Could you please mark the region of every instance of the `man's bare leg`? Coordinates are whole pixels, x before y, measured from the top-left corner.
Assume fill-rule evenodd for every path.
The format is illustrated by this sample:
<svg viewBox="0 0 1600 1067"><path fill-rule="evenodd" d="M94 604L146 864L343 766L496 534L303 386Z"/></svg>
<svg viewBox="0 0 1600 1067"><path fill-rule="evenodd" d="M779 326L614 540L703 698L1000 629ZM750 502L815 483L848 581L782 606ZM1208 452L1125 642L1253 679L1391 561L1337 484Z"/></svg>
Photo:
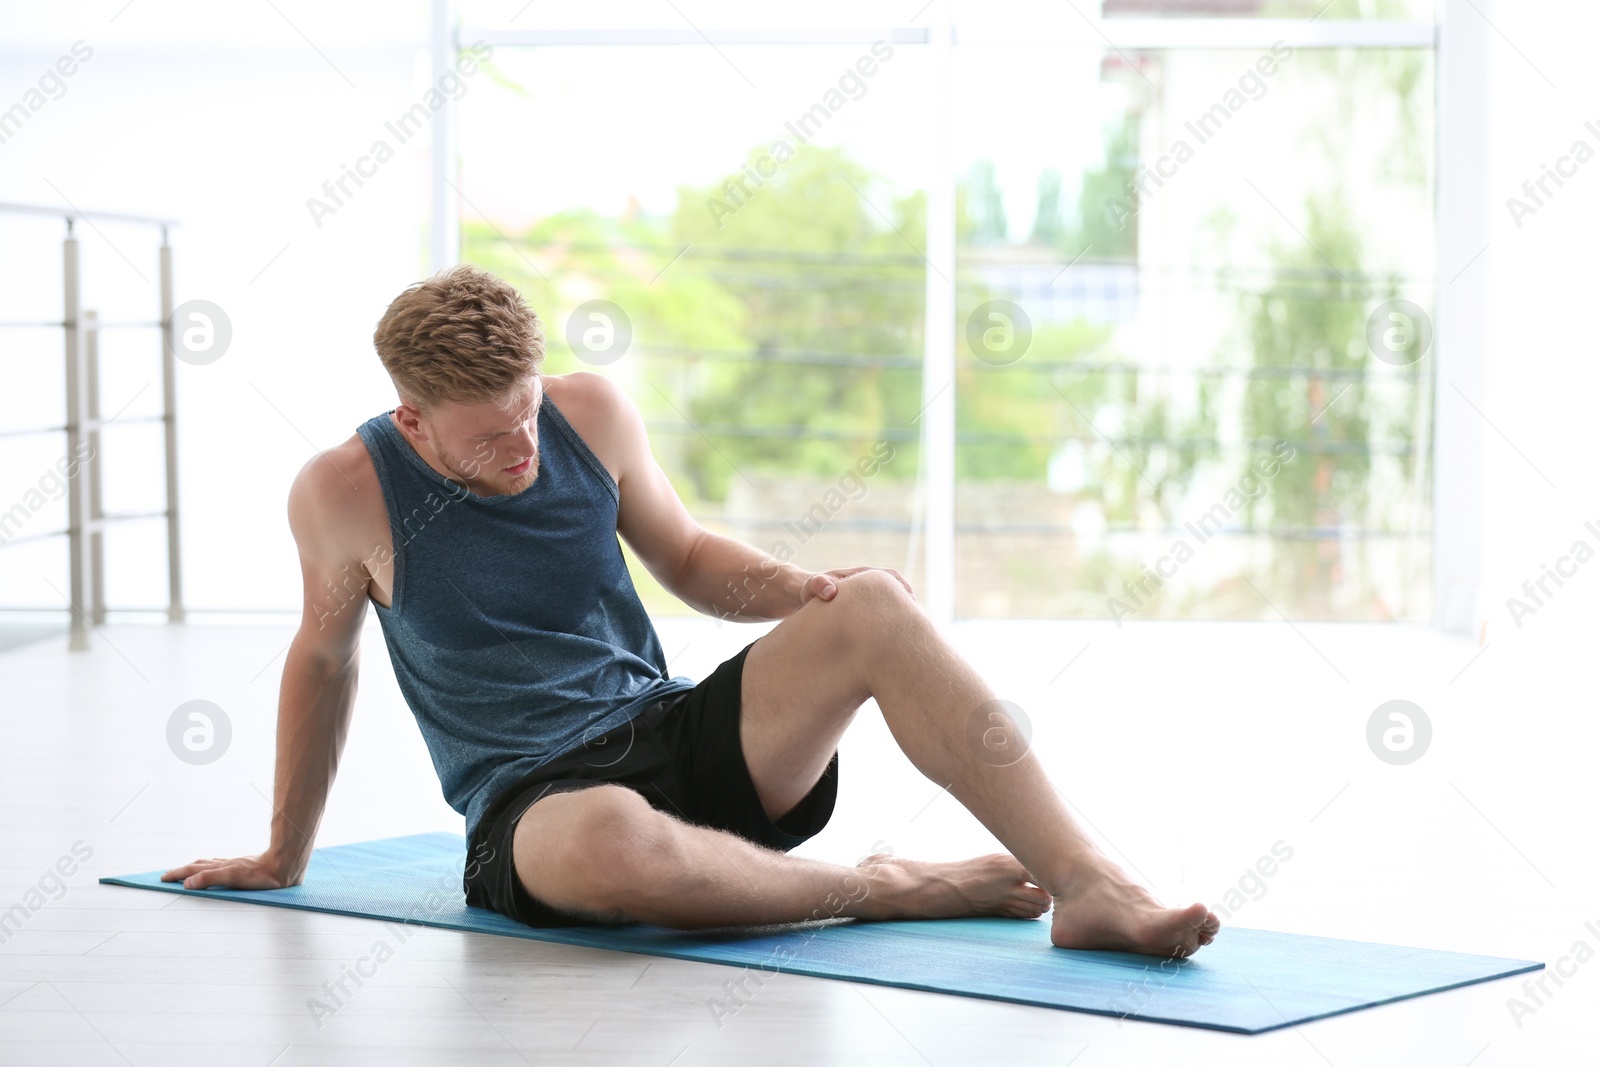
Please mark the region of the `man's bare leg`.
<svg viewBox="0 0 1600 1067"><path fill-rule="evenodd" d="M803 798L821 773L857 708L870 696L876 700L897 743L918 769L964 805L1013 853L1035 882L1053 897L1052 942L1060 947L1118 949L1164 955L1187 955L1212 940L1220 924L1202 903L1183 909L1164 908L1099 851L1076 824L1031 751L989 759L973 739L972 719L994 713L996 694L944 639L894 576L882 571L866 571L840 580L833 600L813 599L753 645L744 663L741 738L746 760L768 815L779 818Z"/></svg>
<svg viewBox="0 0 1600 1067"><path fill-rule="evenodd" d="M548 905L608 922L636 921L687 929L846 917L875 920L993 915L1035 919L1050 908L1050 894L1029 883L1027 873L1011 855L997 854L957 863L913 863L872 856L856 867L835 866L764 848L733 834L690 824L653 809L640 794L624 786L609 784L543 797L519 819L513 838L514 866L530 894Z"/></svg>

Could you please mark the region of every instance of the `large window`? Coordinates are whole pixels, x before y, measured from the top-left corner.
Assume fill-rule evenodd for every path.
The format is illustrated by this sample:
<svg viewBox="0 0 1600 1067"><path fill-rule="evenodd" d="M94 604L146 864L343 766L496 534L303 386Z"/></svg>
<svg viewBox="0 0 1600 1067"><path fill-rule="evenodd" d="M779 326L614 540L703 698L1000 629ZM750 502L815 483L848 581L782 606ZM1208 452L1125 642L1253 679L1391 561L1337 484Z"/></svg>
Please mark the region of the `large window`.
<svg viewBox="0 0 1600 1067"><path fill-rule="evenodd" d="M956 4L951 65L941 66L935 27L888 8L811 12L813 26L753 28L744 8L673 25L591 6L557 26L492 31L493 59L460 103L462 254L515 280L546 320L551 370L592 369L618 378L644 410L659 457L700 521L816 569L867 562L907 570L916 584L951 582L957 616L1422 619L1429 611L1433 150L1433 52L1425 3L1106 2L1103 20L1050 6ZM924 327L927 293L953 288L954 414L941 424L923 373L940 348ZM941 522L953 527L953 568L922 549ZM956 230L954 262L932 249L929 223ZM922 444L928 434L953 440L953 470ZM635 568L653 610L677 606ZM943 478L954 478L953 514L937 507Z"/></svg>

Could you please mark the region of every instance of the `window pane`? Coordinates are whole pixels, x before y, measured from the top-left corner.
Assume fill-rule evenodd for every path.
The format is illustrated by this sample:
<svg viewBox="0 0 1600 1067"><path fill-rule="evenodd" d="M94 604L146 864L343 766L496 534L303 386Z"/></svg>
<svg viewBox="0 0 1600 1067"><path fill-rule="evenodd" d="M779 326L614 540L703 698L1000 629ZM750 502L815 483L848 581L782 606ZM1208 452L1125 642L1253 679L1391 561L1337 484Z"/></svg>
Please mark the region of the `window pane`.
<svg viewBox="0 0 1600 1067"><path fill-rule="evenodd" d="M911 557L922 353L924 196L919 187L932 120L926 114L926 50L878 44L790 47L578 47L497 49L490 78L461 104L465 257L512 279L546 321L548 372L592 370L618 379L644 413L656 455L693 514L705 525L815 570L864 563L905 569ZM688 612L635 565L634 576L651 611Z"/></svg>
<svg viewBox="0 0 1600 1067"><path fill-rule="evenodd" d="M1428 610L1432 254L1432 55L1411 50L1114 53L965 46L957 50L961 189L959 297L958 615L1147 618L1424 618ZM1020 110L1013 100L1060 102Z"/></svg>

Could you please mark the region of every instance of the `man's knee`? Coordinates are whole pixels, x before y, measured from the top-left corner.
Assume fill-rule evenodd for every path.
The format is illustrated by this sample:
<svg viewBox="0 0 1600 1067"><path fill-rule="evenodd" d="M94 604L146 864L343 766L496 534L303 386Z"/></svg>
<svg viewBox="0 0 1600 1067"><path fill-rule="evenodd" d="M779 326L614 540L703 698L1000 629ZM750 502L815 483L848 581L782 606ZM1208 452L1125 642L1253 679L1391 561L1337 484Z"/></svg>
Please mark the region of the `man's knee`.
<svg viewBox="0 0 1600 1067"><path fill-rule="evenodd" d="M518 826L516 846L518 871L532 895L556 908L648 921L656 898L672 892L685 864L677 824L671 817L655 809L636 791L620 785L600 785L549 797L536 803Z"/></svg>
<svg viewBox="0 0 1600 1067"><path fill-rule="evenodd" d="M894 637L905 616L920 615L920 608L897 576L883 570L869 570L838 579L836 596L828 604L841 612L846 626L857 628L859 639L868 642L875 637Z"/></svg>

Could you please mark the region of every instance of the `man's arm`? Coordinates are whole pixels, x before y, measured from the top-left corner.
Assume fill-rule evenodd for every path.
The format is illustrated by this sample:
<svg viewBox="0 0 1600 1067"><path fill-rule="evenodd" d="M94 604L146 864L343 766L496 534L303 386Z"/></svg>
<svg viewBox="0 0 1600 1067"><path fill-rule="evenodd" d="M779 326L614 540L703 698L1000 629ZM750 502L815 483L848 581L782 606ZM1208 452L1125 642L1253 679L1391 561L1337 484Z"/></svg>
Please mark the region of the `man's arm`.
<svg viewBox="0 0 1600 1067"><path fill-rule="evenodd" d="M360 633L366 610L368 577L359 554L349 550L350 483L328 455L319 455L302 469L290 490L289 523L297 544L303 573L304 603L301 625L288 650L280 690L274 794L269 847L258 856L197 861L164 873L163 881L181 880L190 889L218 886L246 889L278 888L301 882L309 862L315 836L348 732L357 685Z"/></svg>
<svg viewBox="0 0 1600 1067"><path fill-rule="evenodd" d="M750 623L786 618L812 598L831 599L836 590L834 579L872 568L857 567L825 572L810 572L739 541L703 529L688 512L650 450L645 425L637 408L615 383L597 374L580 374L584 405L592 405L592 425L603 427L605 446L617 463L620 500L618 530L654 577L669 591L700 612Z"/></svg>

